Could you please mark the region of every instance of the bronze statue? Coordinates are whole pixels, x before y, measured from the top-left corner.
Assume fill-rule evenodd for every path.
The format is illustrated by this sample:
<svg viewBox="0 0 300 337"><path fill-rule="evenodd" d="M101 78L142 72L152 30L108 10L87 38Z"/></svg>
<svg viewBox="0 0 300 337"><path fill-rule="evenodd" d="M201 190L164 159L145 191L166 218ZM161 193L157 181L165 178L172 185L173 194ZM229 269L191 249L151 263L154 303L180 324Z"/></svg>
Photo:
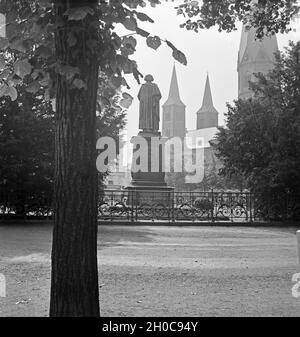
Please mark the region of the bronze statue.
<svg viewBox="0 0 300 337"><path fill-rule="evenodd" d="M155 83L152 83L154 79L152 75L146 75L145 78L146 83L142 85L138 94L138 99L140 100L139 117L139 129L148 132L156 132L159 130L160 112L160 103L161 95L160 91L158 87Z"/></svg>

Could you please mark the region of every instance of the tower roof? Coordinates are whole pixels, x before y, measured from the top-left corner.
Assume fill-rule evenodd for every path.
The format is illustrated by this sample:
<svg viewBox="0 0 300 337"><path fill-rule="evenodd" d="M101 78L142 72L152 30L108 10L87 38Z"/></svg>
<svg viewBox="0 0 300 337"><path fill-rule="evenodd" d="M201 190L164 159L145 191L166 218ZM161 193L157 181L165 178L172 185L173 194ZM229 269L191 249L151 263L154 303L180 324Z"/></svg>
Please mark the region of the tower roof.
<svg viewBox="0 0 300 337"><path fill-rule="evenodd" d="M165 106L170 105L174 105L185 106L183 102L182 102L180 98L178 84L176 72L175 63L173 69L173 70L170 87L169 91L169 95L167 101L162 105Z"/></svg>
<svg viewBox="0 0 300 337"><path fill-rule="evenodd" d="M200 109L199 109L197 113L205 112L210 111L216 111L215 106L214 108L213 101L211 91L209 76L207 73L205 88L202 105Z"/></svg>
<svg viewBox="0 0 300 337"><path fill-rule="evenodd" d="M269 36L265 37L261 40L255 38L255 34L256 32L255 28L247 29L244 24L242 32L238 57L238 66L243 61L247 62L251 62L260 61L262 57L270 61L274 61L274 55L278 50L278 44L276 35Z"/></svg>

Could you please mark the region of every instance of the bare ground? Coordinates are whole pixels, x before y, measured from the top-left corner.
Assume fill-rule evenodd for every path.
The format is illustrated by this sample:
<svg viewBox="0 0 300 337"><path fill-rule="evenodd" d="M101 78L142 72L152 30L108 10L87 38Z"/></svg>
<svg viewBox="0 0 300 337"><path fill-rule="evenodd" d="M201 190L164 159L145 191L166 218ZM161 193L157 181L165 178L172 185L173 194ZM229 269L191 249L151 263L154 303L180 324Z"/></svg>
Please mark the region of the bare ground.
<svg viewBox="0 0 300 337"><path fill-rule="evenodd" d="M100 226L99 230L98 249L100 285L101 315L106 316L300 316L300 300L292 297L292 274L299 272L295 228L207 227L158 227L152 226L142 227ZM0 298L0 316L48 316L50 273L51 225L20 225L0 225L0 272L6 276L7 292L6 298Z"/></svg>

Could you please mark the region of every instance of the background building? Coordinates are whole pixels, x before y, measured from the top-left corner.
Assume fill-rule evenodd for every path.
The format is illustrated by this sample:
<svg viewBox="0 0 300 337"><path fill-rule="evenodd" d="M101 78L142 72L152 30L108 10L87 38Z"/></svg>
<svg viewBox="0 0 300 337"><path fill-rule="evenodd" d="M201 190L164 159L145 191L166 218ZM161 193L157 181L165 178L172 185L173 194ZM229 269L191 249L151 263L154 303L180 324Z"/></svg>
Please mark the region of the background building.
<svg viewBox="0 0 300 337"><path fill-rule="evenodd" d="M249 81L255 81L254 73L259 73L266 74L273 68L275 60L275 53L279 52L276 34L261 40L255 39L255 29L252 28L249 30L244 26L242 30L239 53L238 51L238 62L237 66L238 76L238 98L245 99L252 97L252 93L249 88Z"/></svg>
<svg viewBox="0 0 300 337"><path fill-rule="evenodd" d="M179 89L178 85L175 64L173 70L169 92L168 100L162 105L162 135L168 138L177 136L182 138L185 137L186 131L186 126L185 121L186 123L185 108L186 108L185 104L181 101L179 93Z"/></svg>
<svg viewBox="0 0 300 337"><path fill-rule="evenodd" d="M214 106L209 75L207 75L201 108L196 113L196 129L187 131L185 121L186 115L185 104L181 101L175 66L174 65L171 81L168 100L163 104L163 112L162 135L169 138L177 136L183 137L187 137L193 148L193 155L198 151L204 151L204 180L198 183L204 190L217 186L220 179L218 175L221 164L215 154L211 145L218 131L219 123L219 114ZM241 36L240 47L238 54L238 98L243 99L251 98L252 94L249 87L249 81L255 81L255 73L267 74L271 70L274 65L275 59L275 53L279 51L276 34L270 37L266 37L262 40L255 39L255 29L247 29L243 27ZM183 188L184 183L183 174L170 173L168 176L168 181L178 188ZM193 189L198 188L197 184L193 186L185 186L186 189ZM203 140L199 146L199 139Z"/></svg>

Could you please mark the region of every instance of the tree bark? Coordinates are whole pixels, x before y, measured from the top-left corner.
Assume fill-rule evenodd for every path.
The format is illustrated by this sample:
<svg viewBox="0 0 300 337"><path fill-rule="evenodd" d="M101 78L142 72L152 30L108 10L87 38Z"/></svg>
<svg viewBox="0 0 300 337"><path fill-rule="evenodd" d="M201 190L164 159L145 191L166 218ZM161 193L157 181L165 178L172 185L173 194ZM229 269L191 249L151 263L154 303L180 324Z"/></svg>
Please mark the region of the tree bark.
<svg viewBox="0 0 300 337"><path fill-rule="evenodd" d="M84 20L68 21L63 14L71 6L82 6L84 1L72 1L60 0L55 2L56 17L60 17L63 23L57 30L55 38L55 44L57 59L61 64L79 68L81 80L85 81L87 88L78 89L62 75L57 75L56 112L55 161L55 221L53 233L50 316L99 316L99 299L97 253L97 215L96 211L97 197L96 148L96 103L98 76L98 64L96 56L90 51L87 44L92 38L96 39L96 27L90 23L98 18L94 15L88 15ZM74 32L77 41L75 46L70 47L68 41L70 31ZM84 3L89 6L96 6L97 1L93 0Z"/></svg>

